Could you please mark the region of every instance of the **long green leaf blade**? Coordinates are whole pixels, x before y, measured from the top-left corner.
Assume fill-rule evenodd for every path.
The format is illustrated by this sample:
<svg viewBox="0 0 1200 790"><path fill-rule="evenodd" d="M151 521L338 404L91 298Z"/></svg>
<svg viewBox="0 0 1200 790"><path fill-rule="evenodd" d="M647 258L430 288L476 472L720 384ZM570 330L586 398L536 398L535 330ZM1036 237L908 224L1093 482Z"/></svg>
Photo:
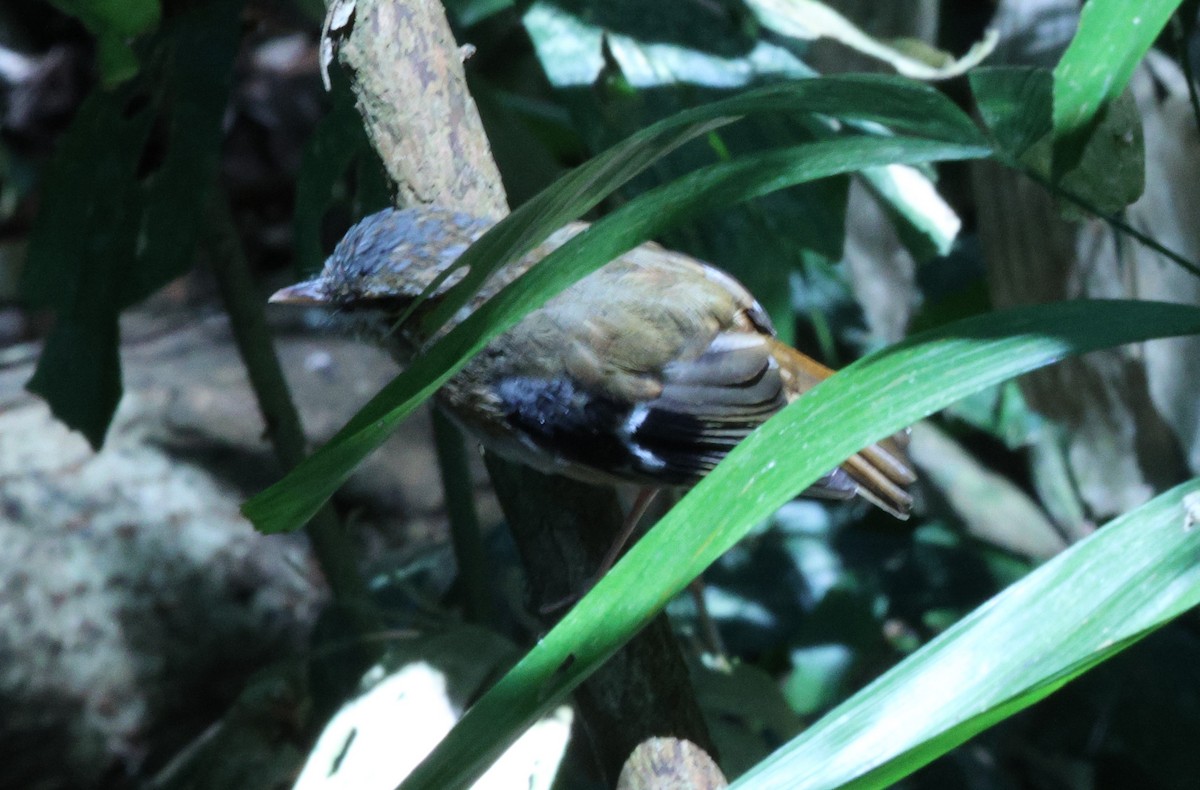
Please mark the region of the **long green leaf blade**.
<svg viewBox="0 0 1200 790"><path fill-rule="evenodd" d="M760 154L701 169L682 179L642 195L562 247L494 297L418 359L365 406L329 443L298 466L286 478L244 504L243 511L264 533L298 528L327 500L360 460L382 443L394 427L489 341L558 291L674 223L717 206L731 204L797 184L876 165L982 157L990 152L984 147L908 138L845 137Z"/></svg>
<svg viewBox="0 0 1200 790"><path fill-rule="evenodd" d="M970 119L937 91L910 81L875 75L847 75L775 84L675 114L636 133L574 170L516 210L509 218L492 229L461 257L454 268L466 267L469 275L446 295L441 304L427 317L425 328L431 335L465 304L489 275L505 263L521 257L557 228L579 217L651 164L692 139L738 120L739 116L763 113L821 115L847 122L885 127L891 132L966 145L984 145L986 141Z"/></svg>
<svg viewBox="0 0 1200 790"><path fill-rule="evenodd" d="M1122 301L1079 301L1042 305L972 317L922 334L857 362L817 387L754 432L642 539L550 633L476 704L404 785L404 789L463 787L482 772L509 742L541 713L581 682L676 594L757 523L855 451L971 393L1073 354L1141 340L1200 332L1200 308L1172 304Z"/></svg>
<svg viewBox="0 0 1200 790"><path fill-rule="evenodd" d="M1182 0L1088 0L1081 13L1078 31L1054 71L1053 113L1054 149L1054 173L1066 173L1075 166L1103 108L1124 91L1136 67Z"/></svg>
<svg viewBox="0 0 1200 790"><path fill-rule="evenodd" d="M1200 491L1200 480L1193 479L1107 525L1001 593L833 711L733 785L758 788L881 788L889 785L996 722L1028 706L1200 602L1200 531L1190 528L1186 497Z"/></svg>

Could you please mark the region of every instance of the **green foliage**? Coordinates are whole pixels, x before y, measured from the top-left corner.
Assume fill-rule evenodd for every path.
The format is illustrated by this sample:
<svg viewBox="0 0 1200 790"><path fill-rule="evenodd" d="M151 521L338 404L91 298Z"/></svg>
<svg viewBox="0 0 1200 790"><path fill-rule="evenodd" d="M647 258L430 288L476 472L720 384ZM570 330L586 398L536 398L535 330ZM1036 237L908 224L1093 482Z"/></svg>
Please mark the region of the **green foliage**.
<svg viewBox="0 0 1200 790"><path fill-rule="evenodd" d="M78 18L97 38L100 71L105 84L114 86L134 76L139 68L138 58L130 44L130 40L150 32L159 24L161 13L159 0L50 0L61 10Z"/></svg>
<svg viewBox="0 0 1200 790"><path fill-rule="evenodd" d="M812 312L838 301L813 292L838 289L849 173L861 173L918 259L949 253L955 237L884 166L992 156L1103 213L1119 211L1142 192L1141 124L1125 88L1136 65L1178 3L1089 0L1078 35L1057 69L972 69L969 83L987 135L935 89L893 77L815 78L794 49L764 38L752 19L716 15L678 26L655 25L663 10L631 2L595 11L589 2L533 3L523 13L537 56L587 146L601 153L528 201L462 256L469 273L427 322L431 332L468 301L487 275L607 199L620 207L536 267L443 338L367 405L315 456L243 508L262 531L294 529L310 516L398 423L491 339L556 292L638 243L703 214L706 228L691 232L700 252L753 261L739 273L789 332L793 269L807 271ZM910 606L920 629L882 639L883 609L910 605L881 593L881 579L848 562L806 622L810 638L830 622L849 635L835 644L786 642L786 710L763 670L745 667L706 686L727 719L753 705L770 713L747 727L790 738L801 716L817 716L867 673L862 664L911 656L739 780L749 786L877 787L900 778L998 721L1035 702L1197 603L1195 482L1118 519L950 627L975 600L935 597ZM788 499L856 449L951 403L961 420L1017 449L1044 426L1008 380L1022 372L1081 352L1149 338L1200 332L1200 308L1137 302L1075 302L990 314L977 271L941 294L930 288L923 320L932 330L861 361L821 386L756 432L634 548L590 594L476 705L405 786L438 787L466 784L531 720L579 683L676 593ZM47 399L58 416L99 446L121 393L118 313L182 272L191 260L214 183L239 24L240 2L200 3L159 29L159 3L111 4L56 0L97 35L105 83L79 110L47 171L23 285L31 302L59 316L29 387ZM300 267L314 270L322 257L320 226L350 168L359 165L358 211L381 201L378 173L344 85L306 150L297 191L294 227ZM912 540L914 561L939 574L966 550L951 520L924 524ZM566 135L565 114L495 89L489 100ZM450 9L467 26L517 14L509 0L459 0ZM969 547L991 586L1017 578L1029 565L1020 559ZM760 21L782 29L819 3L756 2ZM780 538L798 568L808 550L829 557L792 536ZM885 58L921 70L920 61L886 47ZM745 767L757 758L766 734L740 753ZM765 202L740 214L727 207L764 196ZM733 91L774 79L790 80L741 93ZM836 346L823 313L824 347ZM841 37L862 41L836 18ZM924 635L950 629L922 648Z"/></svg>
<svg viewBox="0 0 1200 790"><path fill-rule="evenodd" d="M22 290L32 304L55 310L59 318L28 388L45 398L58 418L84 434L95 448L101 444L121 393L117 315L187 270L216 175L233 58L238 44L240 1L220 0L178 17L152 44L153 67L113 91L95 91L84 103L61 142L44 181L42 206L32 230ZM151 131L157 120L166 124L166 134L152 170L145 172Z"/></svg>
<svg viewBox="0 0 1200 790"><path fill-rule="evenodd" d="M117 317L122 304L121 287L135 253L142 204L133 175L154 118L149 110L125 114L115 95L95 94L79 110L44 181L46 199L33 228L22 287L26 297L33 305L55 309L59 323L47 340L29 389L45 398L58 418L83 433L94 446L100 445L121 393Z"/></svg>
<svg viewBox="0 0 1200 790"><path fill-rule="evenodd" d="M981 67L969 73L969 80L980 115L998 148L1016 161L1039 141L1051 132L1052 76L1047 70L1031 67Z"/></svg>
<svg viewBox="0 0 1200 790"><path fill-rule="evenodd" d="M1124 91L1136 67L1182 0L1088 0L1082 10L1078 32L1054 72L1053 129L1054 133L1053 170L1056 177L1074 169L1083 156L1084 149L1104 116L1105 109Z"/></svg>
<svg viewBox="0 0 1200 790"><path fill-rule="evenodd" d="M1144 150L1140 117L1129 92L1117 94L1085 136L1078 136L1073 162L1069 167L1060 161L1052 164L1052 95L1055 77L1044 69L1014 67L980 69L970 74L972 89L982 117L1007 161L1025 169L1047 182L1051 180L1053 165L1061 168L1055 185L1057 189L1084 201L1100 214L1113 214L1133 203L1143 192Z"/></svg>

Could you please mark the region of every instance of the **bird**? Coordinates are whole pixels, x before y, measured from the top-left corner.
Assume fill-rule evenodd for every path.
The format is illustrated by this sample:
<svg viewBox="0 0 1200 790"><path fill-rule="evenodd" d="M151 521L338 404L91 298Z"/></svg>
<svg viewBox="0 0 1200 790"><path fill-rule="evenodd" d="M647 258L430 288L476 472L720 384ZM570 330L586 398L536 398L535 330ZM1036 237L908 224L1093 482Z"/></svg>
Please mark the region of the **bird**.
<svg viewBox="0 0 1200 790"><path fill-rule="evenodd" d="M779 340L768 314L744 286L719 268L649 241L623 254L567 288L493 340L434 395L441 407L490 451L545 472L596 484L631 483L642 489L617 540L624 543L657 490L692 487L757 426L835 372ZM340 323L384 347L403 365L428 344L420 320L465 273L454 271L398 325L417 300L495 220L435 205L382 210L359 221L341 239L317 276L273 293L271 303L323 305ZM901 520L909 516L913 500L907 489L917 478L905 453L903 432L862 450L805 490L805 495L842 499L859 496ZM495 293L589 226L575 221L558 230L522 258L499 268L443 331L447 331Z"/></svg>

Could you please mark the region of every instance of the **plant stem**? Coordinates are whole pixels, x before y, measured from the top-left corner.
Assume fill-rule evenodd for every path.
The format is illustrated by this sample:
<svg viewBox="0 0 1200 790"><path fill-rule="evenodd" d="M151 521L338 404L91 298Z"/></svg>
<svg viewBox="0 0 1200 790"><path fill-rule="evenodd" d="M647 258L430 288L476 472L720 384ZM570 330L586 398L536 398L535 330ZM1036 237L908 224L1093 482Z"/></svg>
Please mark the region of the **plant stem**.
<svg viewBox="0 0 1200 790"><path fill-rule="evenodd" d="M460 431L439 409L434 408L432 414L434 440L444 488L445 503L460 580L464 593L467 619L472 622L485 624L491 620L494 612L488 592L489 570L477 514L474 505L474 493L466 446Z"/></svg>
<svg viewBox="0 0 1200 790"><path fill-rule="evenodd" d="M1114 214L1105 214L1085 199L1056 185L1048 179L1027 168L1015 163L1002 161L1002 163L1017 170L1043 186L1054 195L1076 206L1086 212L1105 221L1118 230L1128 235L1147 247L1177 264L1193 275L1200 277L1200 266L1132 226Z"/></svg>
<svg viewBox="0 0 1200 790"><path fill-rule="evenodd" d="M292 400L268 330L263 307L265 303L254 282L223 193L217 194L210 203L209 240L213 269L239 352L266 424L267 432L279 462L286 470L295 467L305 456L305 440L298 413ZM326 505L305 527L316 558L336 602L343 608L353 630L360 638L382 629L382 622L358 567L356 548L330 506ZM378 652L378 647L361 641L362 661Z"/></svg>

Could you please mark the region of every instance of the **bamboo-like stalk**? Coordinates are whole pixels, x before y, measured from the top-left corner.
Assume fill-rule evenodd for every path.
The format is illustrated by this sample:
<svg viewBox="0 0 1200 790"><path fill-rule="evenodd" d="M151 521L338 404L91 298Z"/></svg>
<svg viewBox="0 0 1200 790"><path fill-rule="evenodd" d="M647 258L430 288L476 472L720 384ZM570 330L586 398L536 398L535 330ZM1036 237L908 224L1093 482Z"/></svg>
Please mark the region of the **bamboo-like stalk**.
<svg viewBox="0 0 1200 790"><path fill-rule="evenodd" d="M279 462L286 470L295 467L305 456L305 440L299 416L292 399L271 339L264 312L264 301L255 284L223 195L215 195L210 206L208 246L212 256L212 267L238 349L267 427L267 433ZM381 630L382 622L358 566L358 551L330 505L326 505L305 527L313 552L337 603L356 637L355 658L350 663L365 669L380 651L375 640L362 638Z"/></svg>

